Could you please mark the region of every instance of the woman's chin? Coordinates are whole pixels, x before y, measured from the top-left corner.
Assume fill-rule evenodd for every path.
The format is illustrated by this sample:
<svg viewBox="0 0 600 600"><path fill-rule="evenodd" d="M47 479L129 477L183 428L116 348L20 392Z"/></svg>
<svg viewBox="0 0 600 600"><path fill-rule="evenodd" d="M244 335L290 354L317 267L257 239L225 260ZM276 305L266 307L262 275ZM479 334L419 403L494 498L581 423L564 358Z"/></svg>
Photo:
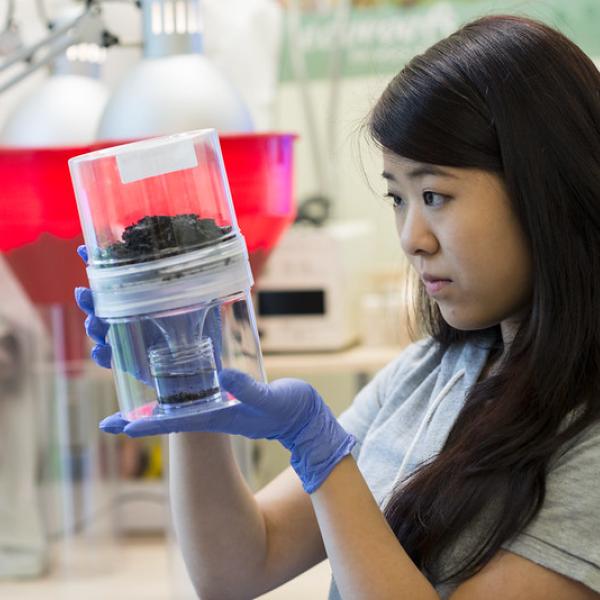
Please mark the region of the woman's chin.
<svg viewBox="0 0 600 600"><path fill-rule="evenodd" d="M440 308L441 315L448 325L458 330L465 331L474 331L487 329L498 324L498 320L480 318L470 315L458 315L453 311L449 314L447 314Z"/></svg>

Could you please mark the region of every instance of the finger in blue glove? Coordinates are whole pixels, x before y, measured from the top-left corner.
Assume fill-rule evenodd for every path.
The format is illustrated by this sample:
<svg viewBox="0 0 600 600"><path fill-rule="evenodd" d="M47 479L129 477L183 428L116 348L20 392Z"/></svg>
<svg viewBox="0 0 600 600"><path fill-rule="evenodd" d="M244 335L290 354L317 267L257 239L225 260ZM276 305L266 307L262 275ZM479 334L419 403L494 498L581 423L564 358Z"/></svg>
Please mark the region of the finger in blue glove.
<svg viewBox="0 0 600 600"><path fill-rule="evenodd" d="M130 422L123 418L120 412L117 412L102 420L99 425L99 428L103 431L108 433L117 434L123 433L124 428Z"/></svg>
<svg viewBox="0 0 600 600"><path fill-rule="evenodd" d="M94 315L94 304L93 297L92 293L90 289L85 287L76 287L74 291L75 295L75 300L78 306L82 311L88 315Z"/></svg>
<svg viewBox="0 0 600 600"><path fill-rule="evenodd" d="M95 316L94 309L93 297L90 289L83 287L75 287L75 299L78 306L87 316L85 322L86 333L91 339L97 343L93 348L91 352L92 359L100 366L107 368L111 368L111 362L112 354L111 347L106 342L106 336L109 326L105 321ZM85 248L85 246L80 246L80 248Z"/></svg>
<svg viewBox="0 0 600 600"><path fill-rule="evenodd" d="M88 336L94 341L99 344L106 344L106 335L108 331L109 325L103 320L91 315L88 315L85 320L85 329Z"/></svg>
<svg viewBox="0 0 600 600"><path fill-rule="evenodd" d="M109 344L98 344L93 347L91 352L91 356L95 363L102 367L109 369L112 367L112 350Z"/></svg>
<svg viewBox="0 0 600 600"><path fill-rule="evenodd" d="M88 254L86 245L79 245L77 249L77 253L87 265L88 261Z"/></svg>

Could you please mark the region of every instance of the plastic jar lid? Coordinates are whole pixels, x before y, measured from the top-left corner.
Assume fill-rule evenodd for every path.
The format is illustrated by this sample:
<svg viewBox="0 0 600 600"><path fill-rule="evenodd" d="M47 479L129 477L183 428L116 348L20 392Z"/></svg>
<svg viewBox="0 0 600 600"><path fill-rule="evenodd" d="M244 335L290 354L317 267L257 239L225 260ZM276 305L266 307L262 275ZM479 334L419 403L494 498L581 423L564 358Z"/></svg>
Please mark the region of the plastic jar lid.
<svg viewBox="0 0 600 600"><path fill-rule="evenodd" d="M249 290L254 285L244 238L240 234L223 242L194 251L157 260L107 269L88 266L87 271L94 298L96 315L103 318L137 316L155 312L180 308L202 302L208 302L240 292Z"/></svg>

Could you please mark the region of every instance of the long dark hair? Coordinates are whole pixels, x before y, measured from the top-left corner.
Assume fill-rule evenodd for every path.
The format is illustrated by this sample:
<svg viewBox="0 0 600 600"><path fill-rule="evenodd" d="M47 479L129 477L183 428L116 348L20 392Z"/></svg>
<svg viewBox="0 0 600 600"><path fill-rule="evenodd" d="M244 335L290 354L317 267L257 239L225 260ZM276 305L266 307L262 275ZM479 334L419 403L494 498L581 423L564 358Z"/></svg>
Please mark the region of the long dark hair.
<svg viewBox="0 0 600 600"><path fill-rule="evenodd" d="M480 570L500 548L530 522L544 503L546 475L551 462L579 433L600 417L600 74L591 60L565 36L540 22L512 16L490 16L473 21L410 61L388 86L368 117L369 133L379 145L411 160L448 166L478 168L497 173L504 179L514 210L529 241L533 265L532 302L499 372L473 386L441 452L395 489L385 509L386 518L405 550L434 583L463 580ZM458 565L441 575L436 565L464 531L491 505L496 506L493 521ZM420 313L425 330L444 347L466 340L475 333L455 330L445 322L435 304L420 290Z"/></svg>

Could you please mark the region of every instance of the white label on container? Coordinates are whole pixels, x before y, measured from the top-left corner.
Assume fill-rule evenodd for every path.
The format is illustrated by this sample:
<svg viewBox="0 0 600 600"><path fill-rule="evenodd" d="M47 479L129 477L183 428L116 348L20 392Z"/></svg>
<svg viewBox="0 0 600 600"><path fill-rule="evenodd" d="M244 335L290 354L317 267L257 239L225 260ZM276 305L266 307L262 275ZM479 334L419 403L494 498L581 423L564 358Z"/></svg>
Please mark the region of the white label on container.
<svg viewBox="0 0 600 600"><path fill-rule="evenodd" d="M125 184L144 179L190 168L197 167L198 163L193 142L189 140L181 140L176 142L172 142L141 150L126 151L116 155L117 165L122 183Z"/></svg>

